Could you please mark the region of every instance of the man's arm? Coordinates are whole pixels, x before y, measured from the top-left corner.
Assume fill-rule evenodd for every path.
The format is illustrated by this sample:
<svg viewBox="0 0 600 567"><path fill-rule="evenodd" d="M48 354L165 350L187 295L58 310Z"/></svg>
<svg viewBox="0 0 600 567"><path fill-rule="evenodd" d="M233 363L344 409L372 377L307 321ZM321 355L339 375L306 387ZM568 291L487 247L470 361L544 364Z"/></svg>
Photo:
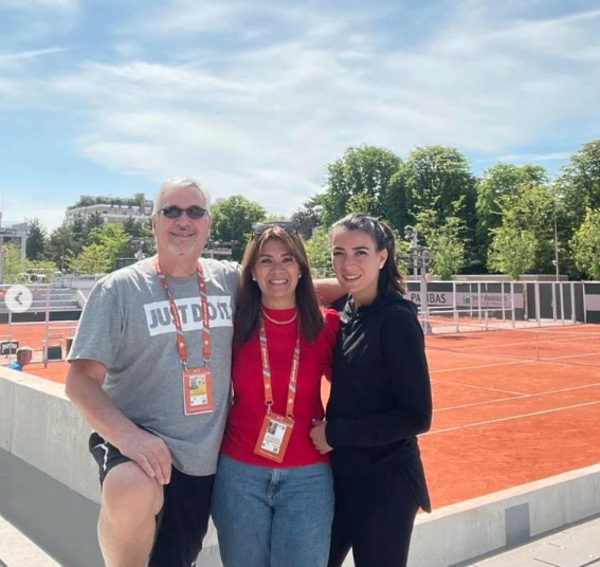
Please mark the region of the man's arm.
<svg viewBox="0 0 600 567"><path fill-rule="evenodd" d="M346 294L336 278L329 278L327 279L322 279L314 280L314 284L319 301L323 305L328 306Z"/></svg>
<svg viewBox="0 0 600 567"><path fill-rule="evenodd" d="M148 476L154 478L161 485L169 483L171 474L171 457L168 447L162 439L140 428L124 415L108 395L102 389L106 374L106 367L100 362L87 359L72 360L66 382L66 394L78 408L89 425L111 444L118 448L122 454L137 463Z"/></svg>

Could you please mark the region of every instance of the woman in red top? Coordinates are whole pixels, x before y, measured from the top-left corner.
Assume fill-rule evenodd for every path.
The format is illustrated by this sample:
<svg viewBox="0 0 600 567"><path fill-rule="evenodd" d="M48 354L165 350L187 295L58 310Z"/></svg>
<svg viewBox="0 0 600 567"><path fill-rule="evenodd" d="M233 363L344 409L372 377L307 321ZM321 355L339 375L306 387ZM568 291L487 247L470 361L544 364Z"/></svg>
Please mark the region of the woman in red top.
<svg viewBox="0 0 600 567"><path fill-rule="evenodd" d="M224 567L325 567L327 563L333 510L333 486L328 456L319 454L309 436L313 420L321 420L325 416L320 394L322 376L330 374L332 352L339 327L338 313L332 310L321 311L314 290L307 255L301 238L289 223L270 223L254 226L254 235L244 254L235 326L232 378L234 398L227 425L215 481L212 512L218 534L221 557Z"/></svg>

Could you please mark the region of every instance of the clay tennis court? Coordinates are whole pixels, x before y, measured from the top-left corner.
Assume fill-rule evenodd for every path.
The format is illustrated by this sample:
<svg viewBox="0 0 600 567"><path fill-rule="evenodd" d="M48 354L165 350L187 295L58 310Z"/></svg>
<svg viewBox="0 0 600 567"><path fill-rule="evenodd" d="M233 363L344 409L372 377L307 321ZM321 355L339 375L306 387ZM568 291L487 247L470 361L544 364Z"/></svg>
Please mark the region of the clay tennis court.
<svg viewBox="0 0 600 567"><path fill-rule="evenodd" d="M421 446L435 508L595 464L600 462L600 444L597 439L600 420L600 327L592 325L573 325L520 330L501 330L433 335L427 337L428 358L433 385L435 412L432 430L421 438ZM12 336L34 348L41 348L44 334L44 324L12 326ZM63 383L68 366L66 362L49 362L46 369L40 363L27 366L27 372ZM51 324L51 335L63 335L63 347L74 326L67 323ZM6 328L0 328L0 335L6 336Z"/></svg>

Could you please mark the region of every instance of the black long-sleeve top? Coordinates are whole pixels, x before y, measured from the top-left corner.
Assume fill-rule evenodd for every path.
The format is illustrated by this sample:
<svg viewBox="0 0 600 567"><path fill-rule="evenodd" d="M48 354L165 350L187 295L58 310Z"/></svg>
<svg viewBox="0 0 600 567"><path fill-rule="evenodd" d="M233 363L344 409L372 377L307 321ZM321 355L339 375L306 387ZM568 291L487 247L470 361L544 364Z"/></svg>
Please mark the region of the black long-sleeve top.
<svg viewBox="0 0 600 567"><path fill-rule="evenodd" d="M334 475L339 478L360 476L400 467L424 510L430 511L430 504L416 436L427 431L431 426L432 412L431 388L425 352L424 337L416 315L416 306L395 292L377 298L371 305L355 308L351 297L341 313L342 326L334 352L332 390L327 409L326 439L329 445L334 448L331 454Z"/></svg>

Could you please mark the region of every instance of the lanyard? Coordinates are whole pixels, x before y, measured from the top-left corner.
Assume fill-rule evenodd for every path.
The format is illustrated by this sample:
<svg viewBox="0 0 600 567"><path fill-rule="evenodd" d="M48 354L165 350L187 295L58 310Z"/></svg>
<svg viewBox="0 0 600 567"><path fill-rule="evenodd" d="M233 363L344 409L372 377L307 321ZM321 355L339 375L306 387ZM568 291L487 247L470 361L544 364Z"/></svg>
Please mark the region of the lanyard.
<svg viewBox="0 0 600 567"><path fill-rule="evenodd" d="M273 402L272 387L270 367L268 351L266 330L263 316L261 316L259 330L260 348L262 364L262 369L264 386L265 402L267 406L267 411L270 415ZM286 409L286 416L293 420L293 413L296 391L296 386L299 368L300 350L300 328L298 322L298 333L296 343L294 350L289 382L289 391Z"/></svg>
<svg viewBox="0 0 600 567"><path fill-rule="evenodd" d="M175 323L177 338L177 344L180 360L184 368L187 368L189 353L183 330L182 323L176 303L169 291L168 286L167 279L159 264L157 256L155 257L153 264L159 279L166 292L169 300L171 313ZM209 364L211 356L210 329L210 323L206 285L200 262L198 262L197 274L202 311L203 333L202 344L203 360L206 367Z"/></svg>

